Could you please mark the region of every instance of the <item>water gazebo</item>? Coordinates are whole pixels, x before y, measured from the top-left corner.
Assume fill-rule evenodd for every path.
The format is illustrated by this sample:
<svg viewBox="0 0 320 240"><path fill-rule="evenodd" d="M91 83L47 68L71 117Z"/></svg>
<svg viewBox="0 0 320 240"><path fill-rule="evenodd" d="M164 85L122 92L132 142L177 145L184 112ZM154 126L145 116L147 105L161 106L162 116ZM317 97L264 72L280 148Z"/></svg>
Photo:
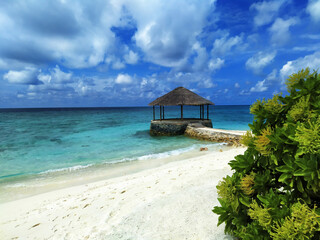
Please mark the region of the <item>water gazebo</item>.
<svg viewBox="0 0 320 240"><path fill-rule="evenodd" d="M198 123L208 127L212 127L212 123L209 117L209 105L215 105L212 102L183 87L178 87L170 92L158 98L149 104L149 106L153 106L153 120L151 121L150 132L153 135L176 135L183 134L188 124L193 123ZM199 106L199 118L184 118L183 113L183 106L187 106ZM165 112L164 106L180 106L180 118L165 118ZM160 118L156 120L156 106L159 106L159 113ZM205 105L206 107L206 115L205 112Z"/></svg>

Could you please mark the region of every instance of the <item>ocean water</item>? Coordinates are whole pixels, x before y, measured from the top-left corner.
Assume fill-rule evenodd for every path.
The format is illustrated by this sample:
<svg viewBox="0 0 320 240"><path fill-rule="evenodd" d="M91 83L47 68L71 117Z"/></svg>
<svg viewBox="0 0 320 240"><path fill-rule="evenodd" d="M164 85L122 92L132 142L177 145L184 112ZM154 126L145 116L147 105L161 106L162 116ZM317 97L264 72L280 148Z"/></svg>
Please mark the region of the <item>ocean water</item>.
<svg viewBox="0 0 320 240"><path fill-rule="evenodd" d="M96 108L42 109L0 109L0 183L9 182L18 178L23 180L24 177L36 176L40 174L63 171L67 169L71 171L101 164L106 165L119 162L141 160L174 155L194 149L204 144L204 142L182 136L170 137L153 137L149 135L150 120L152 119L152 107L132 107L130 108ZM215 106L210 108L210 118L212 119L214 128L238 130L249 130L248 123L252 122L252 117L249 113L249 106ZM184 107L184 117L199 117L199 107ZM165 107L165 117L179 117L180 109L176 107ZM157 118L159 113L157 108Z"/></svg>

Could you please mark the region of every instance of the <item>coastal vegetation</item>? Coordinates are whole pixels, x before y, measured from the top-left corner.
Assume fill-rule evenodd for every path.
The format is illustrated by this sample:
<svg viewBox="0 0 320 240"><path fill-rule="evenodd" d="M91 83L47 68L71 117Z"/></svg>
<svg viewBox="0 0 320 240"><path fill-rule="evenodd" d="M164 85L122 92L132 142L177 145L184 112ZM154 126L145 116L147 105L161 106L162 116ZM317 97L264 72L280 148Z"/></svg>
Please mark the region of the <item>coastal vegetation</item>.
<svg viewBox="0 0 320 240"><path fill-rule="evenodd" d="M254 116L254 121L249 125L252 130L242 137L242 143L248 147L244 154L236 156L229 164L234 171L233 176L226 176L217 186L220 206L214 207L213 212L219 215L218 225L225 223L225 232L242 239L320 239L320 94L320 77L316 71L312 72L307 68L289 76L286 82L289 95L283 97L278 94L267 100L258 100L251 106L250 111Z"/></svg>

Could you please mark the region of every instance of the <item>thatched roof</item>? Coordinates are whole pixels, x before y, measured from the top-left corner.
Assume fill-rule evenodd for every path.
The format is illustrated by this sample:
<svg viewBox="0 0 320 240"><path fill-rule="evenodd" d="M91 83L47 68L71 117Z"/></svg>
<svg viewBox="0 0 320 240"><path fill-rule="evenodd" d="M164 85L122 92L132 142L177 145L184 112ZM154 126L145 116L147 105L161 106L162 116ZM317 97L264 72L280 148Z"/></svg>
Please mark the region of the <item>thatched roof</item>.
<svg viewBox="0 0 320 240"><path fill-rule="evenodd" d="M187 105L213 105L215 104L206 99L187 89L183 87L178 87L170 92L158 98L149 104L151 106L159 105L164 106L168 106Z"/></svg>

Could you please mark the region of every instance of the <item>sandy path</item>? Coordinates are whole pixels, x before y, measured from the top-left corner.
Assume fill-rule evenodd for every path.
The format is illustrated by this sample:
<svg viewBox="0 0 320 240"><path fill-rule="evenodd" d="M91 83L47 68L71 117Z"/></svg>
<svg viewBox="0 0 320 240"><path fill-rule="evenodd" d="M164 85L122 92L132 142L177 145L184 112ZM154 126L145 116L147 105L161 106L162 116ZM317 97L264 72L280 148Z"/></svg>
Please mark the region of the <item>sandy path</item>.
<svg viewBox="0 0 320 240"><path fill-rule="evenodd" d="M55 191L19 200L0 204L0 239L141 239L145 240L170 239L232 239L223 233L224 226L216 227L218 218L212 211L213 206L218 205L216 186L223 176L231 173L230 167L226 164L236 156L244 152L245 148L237 148L222 152L211 152L206 155L182 161L172 162L163 166L129 175L70 188Z"/></svg>

